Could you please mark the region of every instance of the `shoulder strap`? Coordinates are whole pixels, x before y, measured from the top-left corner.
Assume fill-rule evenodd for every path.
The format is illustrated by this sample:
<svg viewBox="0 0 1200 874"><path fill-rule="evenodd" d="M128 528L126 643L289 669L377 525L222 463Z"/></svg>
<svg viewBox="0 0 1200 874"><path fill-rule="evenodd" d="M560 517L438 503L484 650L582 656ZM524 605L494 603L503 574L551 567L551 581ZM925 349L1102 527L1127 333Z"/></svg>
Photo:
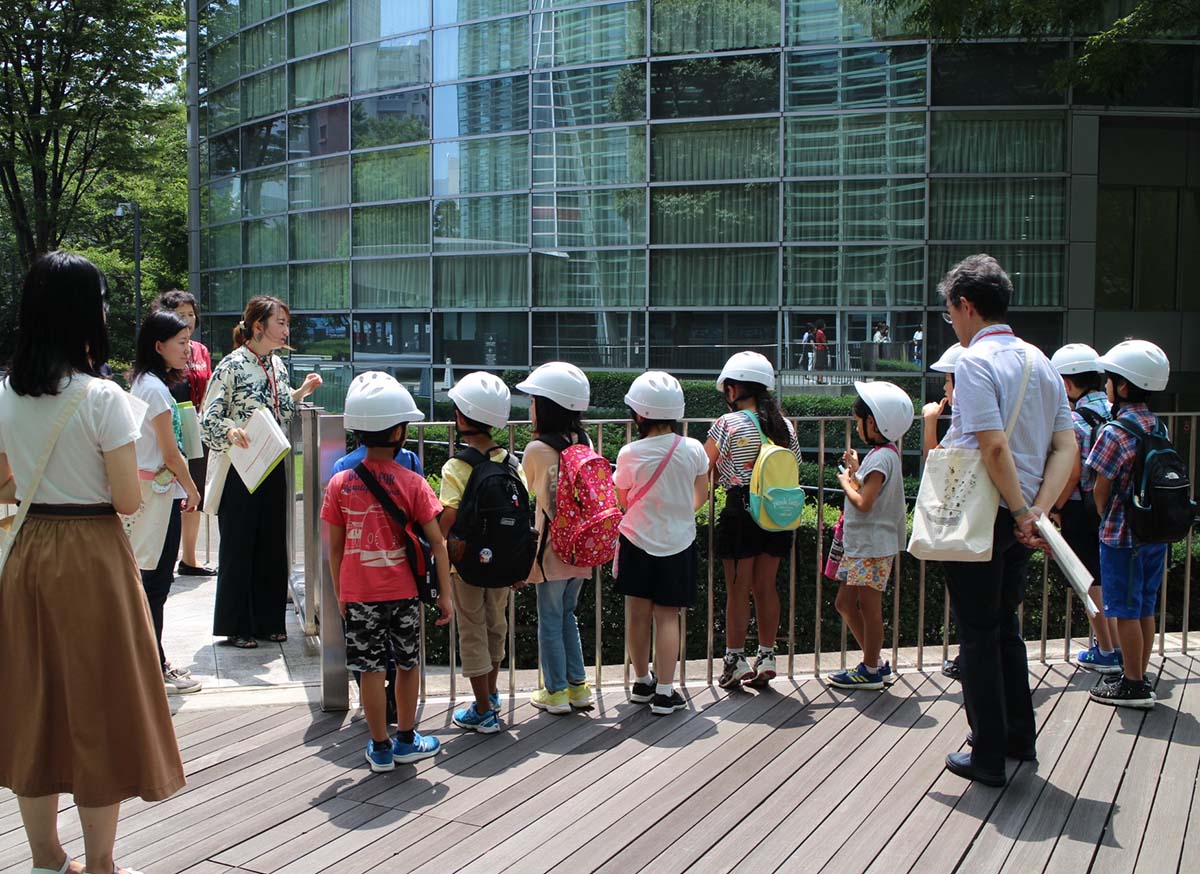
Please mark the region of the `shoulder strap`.
<svg viewBox="0 0 1200 874"><path fill-rule="evenodd" d="M1005 430L1006 438L1010 439L1023 404L1031 377L1033 362L1032 348L1027 344L1022 343L1022 350L1024 357L1022 384L1016 402L1010 414Z"/></svg>
<svg viewBox="0 0 1200 874"><path fill-rule="evenodd" d="M743 410L739 412L744 413L749 420L754 426L760 436L760 440L763 445L773 444L773 442L765 433L761 426L756 413L749 410Z"/></svg>
<svg viewBox="0 0 1200 874"><path fill-rule="evenodd" d="M1110 420L1108 418L1096 410L1085 406L1075 410L1093 429Z"/></svg>
<svg viewBox="0 0 1200 874"><path fill-rule="evenodd" d="M545 435L540 435L537 439L556 451L560 453L573 444L563 435L559 434L549 434Z"/></svg>
<svg viewBox="0 0 1200 874"><path fill-rule="evenodd" d="M670 461L676 450L682 441L682 437L676 433L673 443L663 458L657 466L652 476L645 486L636 495L629 498L626 505L626 513L651 490L663 472Z"/></svg>
<svg viewBox="0 0 1200 874"><path fill-rule="evenodd" d="M1149 432L1144 431L1132 423L1116 418L1108 421L1107 424L1114 426L1134 437L1140 443L1147 436L1149 436Z"/></svg>
<svg viewBox="0 0 1200 874"><path fill-rule="evenodd" d="M415 579L418 574L417 557L414 552L413 545L410 540L408 529L408 520L404 512L400 509L364 463L360 462L353 468L354 472L364 484L398 528L398 536L404 544L407 557Z"/></svg>

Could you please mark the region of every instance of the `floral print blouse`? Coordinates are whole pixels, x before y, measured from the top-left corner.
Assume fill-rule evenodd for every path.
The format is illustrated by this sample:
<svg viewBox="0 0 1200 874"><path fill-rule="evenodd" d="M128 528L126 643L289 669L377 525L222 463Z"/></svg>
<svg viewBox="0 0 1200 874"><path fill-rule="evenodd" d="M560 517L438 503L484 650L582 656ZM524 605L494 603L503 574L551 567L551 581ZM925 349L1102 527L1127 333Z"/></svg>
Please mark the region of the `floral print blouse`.
<svg viewBox="0 0 1200 874"><path fill-rule="evenodd" d="M283 361L273 353L261 360L246 347L242 346L225 356L214 369L204 400L200 423L204 443L213 451L226 451L230 445L228 433L231 428L244 426L256 409L262 407L273 413L276 420L281 426L287 426L297 407L292 397L287 368Z"/></svg>

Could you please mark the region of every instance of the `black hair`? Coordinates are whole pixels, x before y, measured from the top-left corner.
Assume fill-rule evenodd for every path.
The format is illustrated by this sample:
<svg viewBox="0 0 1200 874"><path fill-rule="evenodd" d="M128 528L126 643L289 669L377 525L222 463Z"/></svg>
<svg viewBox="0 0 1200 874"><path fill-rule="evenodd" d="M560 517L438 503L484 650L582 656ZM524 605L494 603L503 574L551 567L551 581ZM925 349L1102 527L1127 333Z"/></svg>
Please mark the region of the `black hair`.
<svg viewBox="0 0 1200 874"><path fill-rule="evenodd" d="M633 421L638 431L639 437L644 438L648 435L650 431L657 427L666 427L672 432L676 434L682 434L682 423L676 420L670 419L651 419L642 417L631 407L629 407L630 417Z"/></svg>
<svg viewBox="0 0 1200 874"><path fill-rule="evenodd" d="M815 328L822 331L825 327L825 323L823 319L818 319L814 324Z"/></svg>
<svg viewBox="0 0 1200 874"><path fill-rule="evenodd" d="M983 319L993 322L1006 316L1013 293L1012 281L993 256L985 254L978 254L967 257L950 269L938 285L938 291L948 303L956 307L965 299L970 301Z"/></svg>
<svg viewBox="0 0 1200 874"><path fill-rule="evenodd" d="M353 433L360 446L371 448L400 447L406 440L408 423L397 423L401 430L399 440L392 440L392 434L397 426L393 426L380 431L366 431L354 429Z"/></svg>
<svg viewBox="0 0 1200 874"><path fill-rule="evenodd" d="M1105 386L1106 378L1104 373L1099 371L1089 371L1085 372L1072 374L1065 374L1064 377L1072 382L1074 386L1086 394L1095 391L1103 391Z"/></svg>
<svg viewBox="0 0 1200 874"><path fill-rule="evenodd" d="M566 436L575 435L580 443L591 443L582 425L582 412L569 410L556 402L544 396L536 395L530 399L536 413L538 435L559 434Z"/></svg>
<svg viewBox="0 0 1200 874"><path fill-rule="evenodd" d="M161 294L154 302L153 308L157 309L176 310L179 306L189 305L193 308L197 328L200 323L200 316L199 307L195 296L188 292L177 289L172 289Z"/></svg>
<svg viewBox="0 0 1200 874"><path fill-rule="evenodd" d="M864 438L873 445L886 445L889 441L885 438L882 440L872 440L866 422L868 417L874 418L875 415L863 398L857 396L852 407L853 414L861 421ZM878 431L878 423L876 420L876 428Z"/></svg>
<svg viewBox="0 0 1200 874"><path fill-rule="evenodd" d="M177 336L180 332L189 330L187 322L173 311L164 309L151 312L145 319L137 335L135 358L131 373L132 378L136 379L146 374L154 374L166 383L169 375L167 365L156 347L157 343L167 341Z"/></svg>
<svg viewBox="0 0 1200 874"><path fill-rule="evenodd" d="M99 377L99 368L110 355L105 313L106 280L102 272L84 257L63 251L56 251L38 257L24 279L19 307L16 343L8 375L9 383L18 395L36 397L59 394L59 380L76 372Z"/></svg>
<svg viewBox="0 0 1200 874"><path fill-rule="evenodd" d="M458 433L461 435L466 436L473 434L481 434L490 437L492 430L491 426L468 417L455 404L455 409L457 414L462 417L467 426L467 429L460 429Z"/></svg>
<svg viewBox="0 0 1200 874"><path fill-rule="evenodd" d="M1153 392L1135 385L1122 375L1110 372L1106 374L1107 379L1113 382L1113 398L1111 416L1115 419L1120 408L1125 405L1137 403L1148 403L1153 396ZM1122 397L1119 390L1123 384L1126 388L1126 396Z"/></svg>
<svg viewBox="0 0 1200 874"><path fill-rule="evenodd" d="M775 398L762 383L744 382L728 379L724 382L726 389L734 388L734 399L754 398L760 424L768 437L778 445L786 447L791 444L792 434Z"/></svg>

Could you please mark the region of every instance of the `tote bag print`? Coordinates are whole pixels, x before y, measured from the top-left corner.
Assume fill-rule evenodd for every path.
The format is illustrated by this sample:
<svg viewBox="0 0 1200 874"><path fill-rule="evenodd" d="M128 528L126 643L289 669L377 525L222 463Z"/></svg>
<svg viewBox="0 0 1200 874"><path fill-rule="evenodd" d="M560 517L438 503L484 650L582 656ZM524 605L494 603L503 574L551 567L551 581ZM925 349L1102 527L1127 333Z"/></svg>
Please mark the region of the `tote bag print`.
<svg viewBox="0 0 1200 874"><path fill-rule="evenodd" d="M999 494L987 473L978 449L934 449L929 454L917 501L909 552L919 559L949 561L986 561L991 558L994 521L999 504Z"/></svg>

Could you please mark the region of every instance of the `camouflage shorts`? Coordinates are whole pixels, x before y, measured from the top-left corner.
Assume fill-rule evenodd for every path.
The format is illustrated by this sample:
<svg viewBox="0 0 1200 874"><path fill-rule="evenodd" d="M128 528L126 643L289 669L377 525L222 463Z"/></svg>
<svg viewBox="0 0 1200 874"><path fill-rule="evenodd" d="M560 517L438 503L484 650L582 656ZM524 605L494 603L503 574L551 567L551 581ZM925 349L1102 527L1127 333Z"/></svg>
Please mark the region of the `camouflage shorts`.
<svg viewBox="0 0 1200 874"><path fill-rule="evenodd" d="M418 662L420 603L416 598L373 603L347 602L345 629L347 670L369 673L386 671L391 659L400 670L412 670Z"/></svg>

